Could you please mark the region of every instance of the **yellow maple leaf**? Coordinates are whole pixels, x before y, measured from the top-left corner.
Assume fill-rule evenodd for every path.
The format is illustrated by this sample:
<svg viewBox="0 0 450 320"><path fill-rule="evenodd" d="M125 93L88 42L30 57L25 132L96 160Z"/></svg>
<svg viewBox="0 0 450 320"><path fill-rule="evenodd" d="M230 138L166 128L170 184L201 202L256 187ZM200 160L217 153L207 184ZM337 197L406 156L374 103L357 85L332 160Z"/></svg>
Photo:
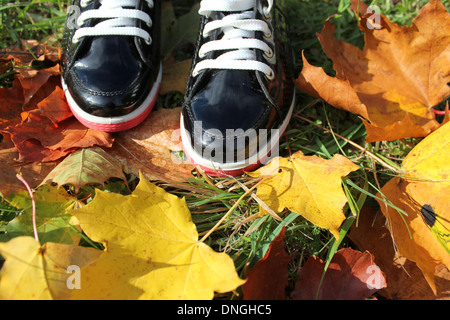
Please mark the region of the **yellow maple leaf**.
<svg viewBox="0 0 450 320"><path fill-rule="evenodd" d="M41 246L34 238L26 236L14 238L6 243L0 243L0 254L6 259L0 273L0 299L7 300L26 300L37 299L41 300L56 299L68 299L71 294L70 278L73 273L69 267L74 266L81 268L96 259L101 253L101 251L91 248L48 242Z"/></svg>
<svg viewBox="0 0 450 320"><path fill-rule="evenodd" d="M237 275L232 259L224 253L216 253L208 246L198 240L198 234L185 201L148 182L141 173L139 185L130 196L108 193L97 190L95 198L85 207L72 211L78 220L82 229L92 240L103 243L106 249L98 260L81 270L82 288L74 292L73 299L212 299L215 292L230 292L244 283Z"/></svg>
<svg viewBox="0 0 450 320"><path fill-rule="evenodd" d="M341 178L360 168L342 155L336 155L330 160L323 159L316 156L305 156L300 150L289 158L278 157L274 159L266 166L273 166L274 161L279 167L279 171L263 182L257 191L257 196L269 206L273 211L280 213L286 208L301 215L314 224L322 228L328 229L339 240L339 227L346 218L342 210L347 201L341 185ZM254 177L259 177L270 171L265 166L256 171L248 174ZM259 212L263 215L267 213L262 207Z"/></svg>
<svg viewBox="0 0 450 320"><path fill-rule="evenodd" d="M434 277L436 267L442 263L450 269L450 204L448 200L448 194L450 194L450 167L447 162L450 157L450 123L446 123L419 143L408 155L402 163L403 175L392 179L382 188L382 193L398 208L406 212L407 216L400 214L396 208L385 205L382 201L378 201L384 214L388 221L388 226L395 242L399 254L416 263L421 270L432 289L436 292Z"/></svg>

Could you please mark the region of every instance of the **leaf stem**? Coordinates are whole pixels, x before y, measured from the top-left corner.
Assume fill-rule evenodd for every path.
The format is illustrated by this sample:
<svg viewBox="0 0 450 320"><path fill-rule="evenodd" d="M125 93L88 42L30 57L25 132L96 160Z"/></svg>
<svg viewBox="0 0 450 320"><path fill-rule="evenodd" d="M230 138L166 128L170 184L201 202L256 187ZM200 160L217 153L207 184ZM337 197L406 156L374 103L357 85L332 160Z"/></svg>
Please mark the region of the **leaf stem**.
<svg viewBox="0 0 450 320"><path fill-rule="evenodd" d="M37 229L36 218L36 206L34 197L31 188L24 178L23 178L21 174L16 174L17 179L23 183L27 190L31 198L32 204L32 223L33 227L34 237L37 242L41 242L39 240Z"/></svg>
<svg viewBox="0 0 450 320"><path fill-rule="evenodd" d="M262 179L257 183L249 189L246 190L246 191L235 203L222 218L218 221L216 225L205 234L200 241L200 242L204 242L223 222L234 210L243 199L243 198L249 194L257 187L268 178L272 176L272 174L268 174ZM278 169L278 168L275 169L273 173L275 173Z"/></svg>
<svg viewBox="0 0 450 320"><path fill-rule="evenodd" d="M342 139L353 146L359 149L380 163L380 164L396 173L401 173L400 170L390 165L379 157L377 156L373 153L354 142L338 134L333 131L322 126L318 124L316 124L311 120L296 114L293 115L293 116L310 123L321 129L322 129Z"/></svg>

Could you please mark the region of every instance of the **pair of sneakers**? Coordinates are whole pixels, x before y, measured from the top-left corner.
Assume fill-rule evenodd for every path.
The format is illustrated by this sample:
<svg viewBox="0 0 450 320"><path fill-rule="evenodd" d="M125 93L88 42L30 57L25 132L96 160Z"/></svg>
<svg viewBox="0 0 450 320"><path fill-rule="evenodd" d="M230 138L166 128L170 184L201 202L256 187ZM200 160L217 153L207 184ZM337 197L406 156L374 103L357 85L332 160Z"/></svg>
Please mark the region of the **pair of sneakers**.
<svg viewBox="0 0 450 320"><path fill-rule="evenodd" d="M294 106L294 86L292 80L292 57L287 31L287 21L273 0L202 0L200 6L201 23L195 53L182 107L180 129L185 154L190 161L212 175L238 175L256 168L276 153L278 142L289 122ZM145 119L155 105L162 77L162 68L160 59L161 27L161 0L75 0L69 8L63 42L62 65L62 83L70 108L77 119L87 127L108 132L124 131L137 125Z"/></svg>

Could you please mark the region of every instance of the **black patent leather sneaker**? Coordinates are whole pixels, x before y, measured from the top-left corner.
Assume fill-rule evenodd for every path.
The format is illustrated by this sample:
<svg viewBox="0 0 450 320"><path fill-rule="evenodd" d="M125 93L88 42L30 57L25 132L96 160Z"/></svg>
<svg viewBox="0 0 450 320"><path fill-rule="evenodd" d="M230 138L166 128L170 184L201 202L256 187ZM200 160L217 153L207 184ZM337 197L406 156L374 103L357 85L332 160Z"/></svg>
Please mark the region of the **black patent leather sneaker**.
<svg viewBox="0 0 450 320"><path fill-rule="evenodd" d="M277 155L279 140L289 123L294 106L295 94L292 73L292 55L287 32L287 22L275 0L262 1L254 0L229 1L224 0L202 0L199 12L202 16L197 46L183 104L180 126L184 150L187 157L194 165L198 165L209 174L216 176L230 175L235 176L255 169Z"/></svg>
<svg viewBox="0 0 450 320"><path fill-rule="evenodd" d="M77 0L69 8L63 42L62 63L62 83L68 103L75 117L87 127L102 131L111 132L127 130L137 125L145 119L155 104L159 90L162 72L160 60L160 30L161 8L160 1L146 0Z"/></svg>

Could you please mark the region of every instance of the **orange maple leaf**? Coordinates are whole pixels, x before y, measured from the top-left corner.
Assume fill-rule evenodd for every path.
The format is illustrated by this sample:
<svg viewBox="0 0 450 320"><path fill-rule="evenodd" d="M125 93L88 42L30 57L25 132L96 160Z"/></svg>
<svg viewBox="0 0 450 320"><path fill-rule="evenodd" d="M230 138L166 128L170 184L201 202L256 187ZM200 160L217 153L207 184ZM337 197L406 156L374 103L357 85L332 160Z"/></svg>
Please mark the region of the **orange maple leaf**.
<svg viewBox="0 0 450 320"><path fill-rule="evenodd" d="M332 105L359 115L367 119L364 123L367 130L367 141L394 140L409 137L423 137L440 127L432 108L450 96L450 36L450 15L439 0L431 0L419 13L410 26L402 27L392 22L383 15L375 16L362 1L352 0L352 9L359 15L360 21L359 25L365 36L364 50L335 38L335 26L327 21L318 37L326 55L333 60L336 77L330 77L320 68L312 66L304 59L304 68L296 81L297 87L303 91L328 102Z"/></svg>
<svg viewBox="0 0 450 320"><path fill-rule="evenodd" d="M46 162L58 160L79 148L90 147L96 145L106 147L111 147L113 142L112 135L86 128L75 119L67 104L60 82L60 71L58 62L60 49L41 44L34 40L21 41L25 49L9 48L0 54L0 60L6 61L14 60L14 70L19 73L15 75L12 88L0 88L0 133L13 142L20 155L17 160L27 162ZM33 63L45 60L52 62L50 67L42 69L36 68Z"/></svg>
<svg viewBox="0 0 450 320"><path fill-rule="evenodd" d="M379 198L384 197L391 201L394 206L387 206L382 200L378 199L381 210L388 220L391 233L401 255L414 262L420 268L433 291L437 294L437 288L434 280L435 270L438 265L443 264L450 269L450 204L445 197L450 191L450 168L447 164L450 156L450 123L447 123L421 141L404 159L402 165L403 175L393 178L383 186ZM403 212L398 212L399 207Z"/></svg>

